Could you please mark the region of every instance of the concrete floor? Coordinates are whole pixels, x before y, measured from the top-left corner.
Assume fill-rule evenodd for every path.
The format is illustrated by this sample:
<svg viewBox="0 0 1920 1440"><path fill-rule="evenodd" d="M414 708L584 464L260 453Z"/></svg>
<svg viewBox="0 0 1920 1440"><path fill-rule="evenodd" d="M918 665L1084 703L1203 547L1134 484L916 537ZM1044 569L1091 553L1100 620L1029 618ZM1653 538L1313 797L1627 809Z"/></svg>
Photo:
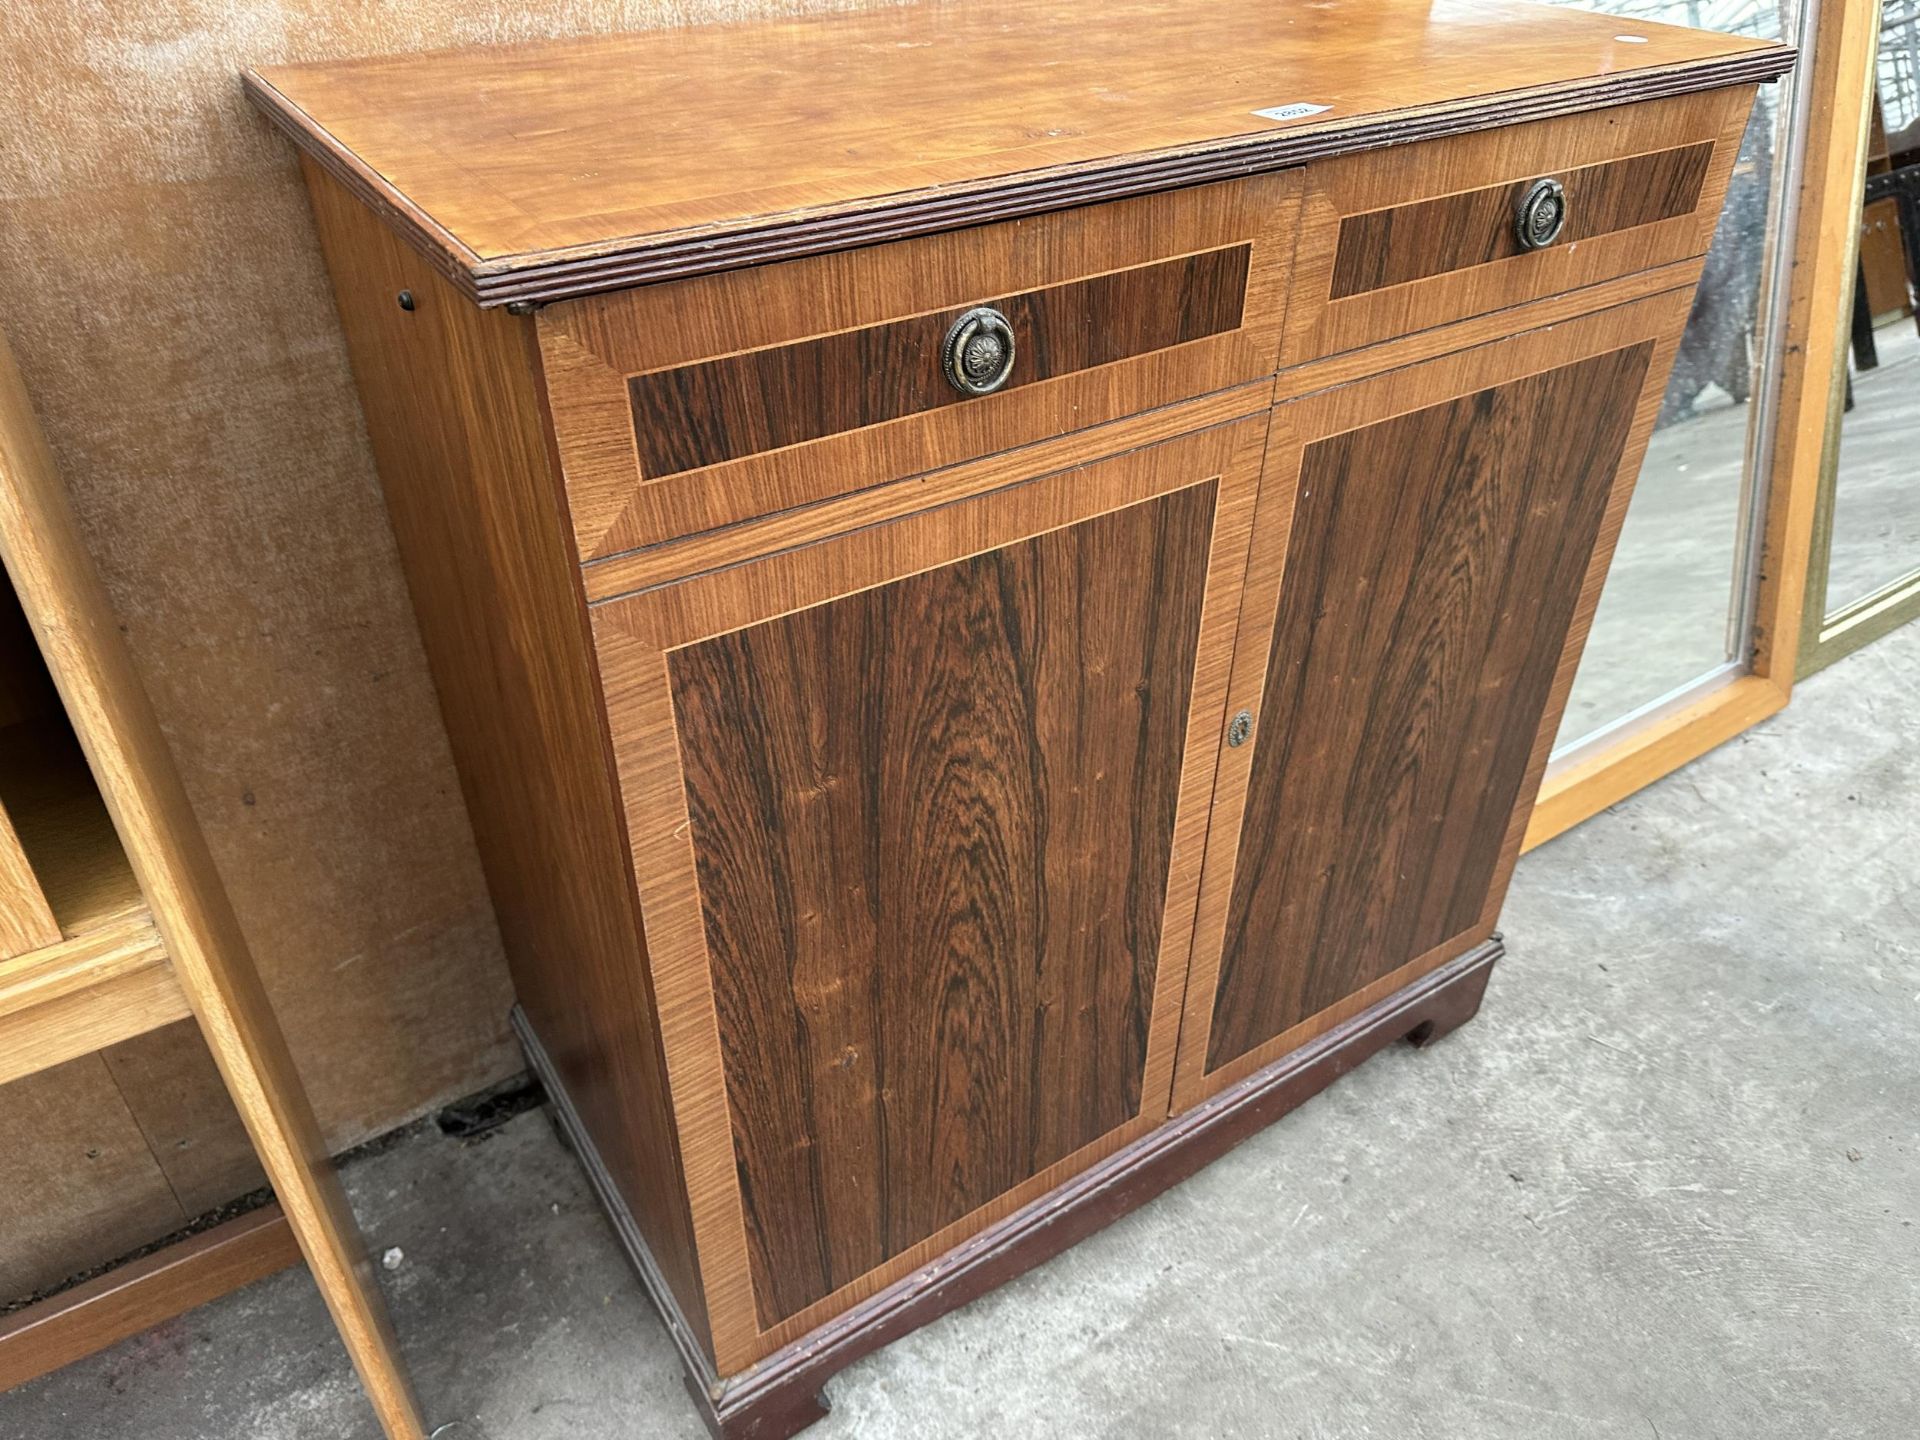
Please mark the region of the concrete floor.
<svg viewBox="0 0 1920 1440"><path fill-rule="evenodd" d="M1781 717L1523 860L1504 922L1512 947L1476 1023L1424 1054L1398 1046L1186 1184L1042 1269L843 1373L817 1440L890 1437L1499 1437L1658 1440L1914 1436L1920 1423L1920 899L1920 624L1817 675ZM696 1440L670 1347L543 1113L530 1112L476 1143L425 1132L351 1167L349 1188L374 1244L405 1252L386 1279L422 1392L446 1440ZM375 1430L307 1276L294 1270L0 1398L0 1435L10 1440L373 1440Z"/></svg>

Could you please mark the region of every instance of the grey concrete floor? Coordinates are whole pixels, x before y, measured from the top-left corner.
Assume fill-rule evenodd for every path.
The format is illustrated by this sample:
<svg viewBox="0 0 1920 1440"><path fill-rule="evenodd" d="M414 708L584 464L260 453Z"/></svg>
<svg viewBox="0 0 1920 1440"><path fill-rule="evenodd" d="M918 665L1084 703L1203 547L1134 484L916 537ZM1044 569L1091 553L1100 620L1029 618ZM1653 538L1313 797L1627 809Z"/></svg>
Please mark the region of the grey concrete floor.
<svg viewBox="0 0 1920 1440"><path fill-rule="evenodd" d="M1426 1053L1398 1046L1185 1184L1070 1253L842 1374L817 1440L890 1437L1500 1437L1650 1440L1913 1436L1920 1431L1920 798L1920 626L1912 626L1818 675L1782 716L1523 860L1504 922L1512 946L1477 1021ZM374 1244L405 1255L385 1277L422 1393L449 1440L697 1438L668 1343L543 1113L527 1113L476 1144L425 1133L351 1167L349 1188ZM373 1424L305 1272L293 1270L0 1398L0 1436L37 1440L374 1440Z"/></svg>

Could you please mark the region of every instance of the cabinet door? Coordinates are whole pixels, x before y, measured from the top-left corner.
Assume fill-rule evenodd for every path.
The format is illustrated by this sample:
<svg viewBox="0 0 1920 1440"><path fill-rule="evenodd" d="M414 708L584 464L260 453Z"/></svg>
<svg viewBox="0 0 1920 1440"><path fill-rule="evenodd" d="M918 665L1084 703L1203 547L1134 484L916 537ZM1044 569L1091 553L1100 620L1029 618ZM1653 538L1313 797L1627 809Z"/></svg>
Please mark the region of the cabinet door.
<svg viewBox="0 0 1920 1440"><path fill-rule="evenodd" d="M1176 1087L1176 1109L1254 1071L1490 936L1657 406L1691 293L1675 291L1277 406L1252 545L1227 710L1252 716L1250 736L1221 759Z"/></svg>
<svg viewBox="0 0 1920 1440"><path fill-rule="evenodd" d="M1267 417L1253 417L600 604L593 618L718 1363L726 1374L868 1294L1165 1118L1235 618Z"/></svg>

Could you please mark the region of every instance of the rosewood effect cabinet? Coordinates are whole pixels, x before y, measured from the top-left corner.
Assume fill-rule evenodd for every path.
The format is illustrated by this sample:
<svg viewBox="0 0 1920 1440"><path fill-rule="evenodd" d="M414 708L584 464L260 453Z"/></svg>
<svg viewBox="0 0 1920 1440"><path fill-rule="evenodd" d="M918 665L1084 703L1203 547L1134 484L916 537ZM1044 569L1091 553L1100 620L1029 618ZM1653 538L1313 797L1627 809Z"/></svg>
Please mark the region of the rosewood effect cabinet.
<svg viewBox="0 0 1920 1440"><path fill-rule="evenodd" d="M1493 928L1753 99L1793 58L1782 47L1499 0L1359 0L1346 6L990 1L250 72L252 98L298 142L392 515L517 983L520 1033L632 1258L672 1328L706 1419L723 1436L786 1436L819 1415L828 1374L1142 1203L1394 1039L1438 1036L1473 1014L1500 946Z"/></svg>

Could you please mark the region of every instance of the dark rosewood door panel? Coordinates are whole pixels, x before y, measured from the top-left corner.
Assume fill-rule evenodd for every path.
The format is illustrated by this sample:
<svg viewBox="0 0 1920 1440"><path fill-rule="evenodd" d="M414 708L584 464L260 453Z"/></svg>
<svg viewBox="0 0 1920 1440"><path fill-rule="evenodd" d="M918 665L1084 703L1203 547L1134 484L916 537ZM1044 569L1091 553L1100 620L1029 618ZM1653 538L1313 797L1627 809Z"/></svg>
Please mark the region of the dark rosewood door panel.
<svg viewBox="0 0 1920 1440"><path fill-rule="evenodd" d="M1645 393L1656 393L1654 313L1634 305L1568 326L1598 350L1579 358L1544 354L1546 367L1511 374L1513 342L1368 383L1379 419L1355 415L1352 396L1310 397L1278 411L1254 544L1255 568L1280 563L1278 588L1251 580L1235 663L1234 704L1253 696L1254 742L1221 785L1235 790L1229 823L1210 840L1208 889L1218 927L1194 1055L1181 1058L1204 1077L1273 1057L1313 1033L1311 1022L1428 956L1434 964L1489 930L1511 857L1514 813L1532 793L1543 718L1558 711L1561 664ZM1274 527L1286 530L1283 556L1268 549Z"/></svg>
<svg viewBox="0 0 1920 1440"><path fill-rule="evenodd" d="M1215 494L1206 483L676 651L669 661L761 1319L769 1325L816 1301L1138 1114Z"/></svg>
<svg viewBox="0 0 1920 1440"><path fill-rule="evenodd" d="M1237 605L1266 424L1265 414L597 606L594 617L691 1190L723 1367L764 1352L1163 1120L1167 1106Z"/></svg>
<svg viewBox="0 0 1920 1440"><path fill-rule="evenodd" d="M1209 1039L1208 1070L1235 1058L1474 925L1482 910L1650 355L1648 342L1434 406L1307 446L1301 466L1292 547L1259 710L1265 739L1254 756Z"/></svg>

